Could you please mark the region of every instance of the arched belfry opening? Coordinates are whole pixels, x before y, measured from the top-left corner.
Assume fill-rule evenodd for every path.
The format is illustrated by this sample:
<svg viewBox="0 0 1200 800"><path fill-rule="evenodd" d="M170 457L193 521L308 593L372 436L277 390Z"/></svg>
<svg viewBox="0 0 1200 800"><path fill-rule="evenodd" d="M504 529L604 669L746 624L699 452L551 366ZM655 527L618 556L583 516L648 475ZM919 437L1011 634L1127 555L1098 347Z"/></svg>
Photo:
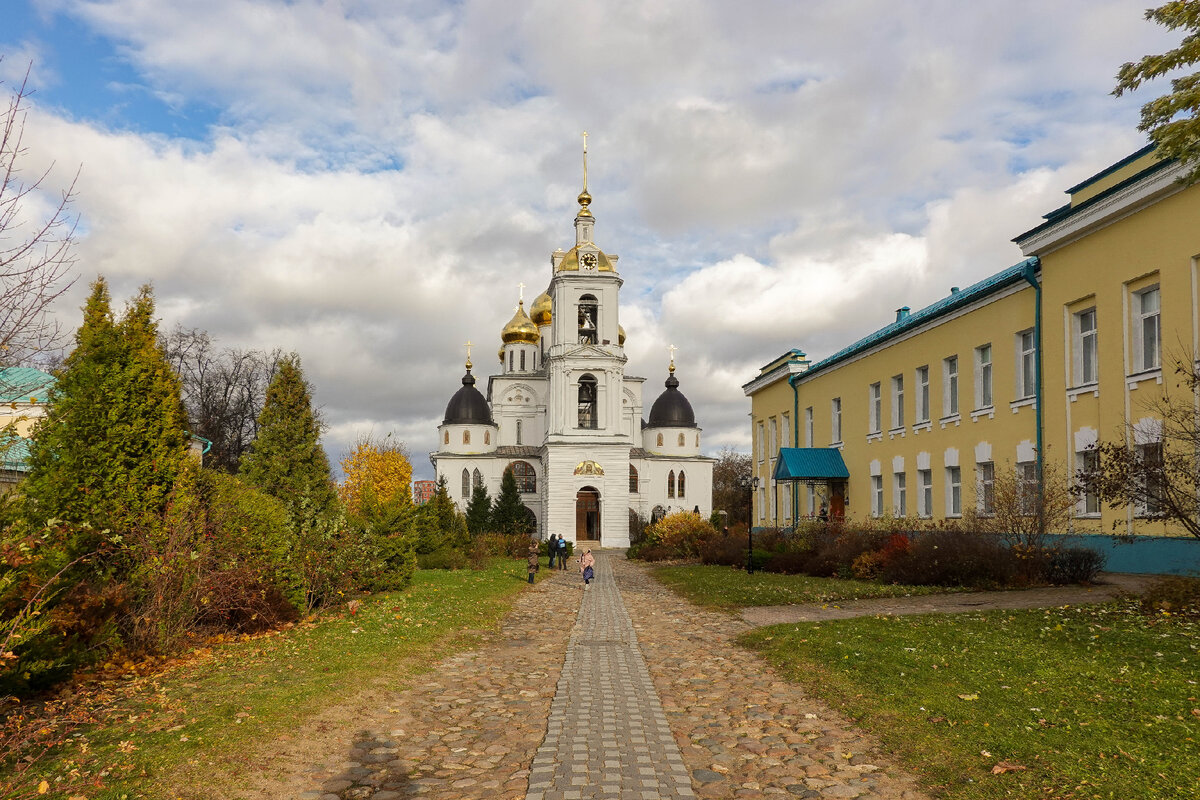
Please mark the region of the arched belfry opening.
<svg viewBox="0 0 1200 800"><path fill-rule="evenodd" d="M578 308L578 328L579 344L593 344L597 343L599 305L596 297L590 294L585 294L580 297Z"/></svg>

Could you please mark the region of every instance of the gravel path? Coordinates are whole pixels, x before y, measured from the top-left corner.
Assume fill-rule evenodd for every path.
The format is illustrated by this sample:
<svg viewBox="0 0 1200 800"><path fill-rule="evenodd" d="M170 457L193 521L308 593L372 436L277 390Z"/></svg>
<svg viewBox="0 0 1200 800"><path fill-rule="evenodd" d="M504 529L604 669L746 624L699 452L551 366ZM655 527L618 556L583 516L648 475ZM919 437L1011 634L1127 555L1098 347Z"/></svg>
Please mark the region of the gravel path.
<svg viewBox="0 0 1200 800"><path fill-rule="evenodd" d="M742 619L754 626L842 619L864 616L970 612L991 609L1025 609L1103 603L1124 594L1141 592L1153 576L1104 574L1100 582L1092 586L1073 586L1045 587L1023 590L959 593L848 601L835 603L754 607L742 609L740 613Z"/></svg>

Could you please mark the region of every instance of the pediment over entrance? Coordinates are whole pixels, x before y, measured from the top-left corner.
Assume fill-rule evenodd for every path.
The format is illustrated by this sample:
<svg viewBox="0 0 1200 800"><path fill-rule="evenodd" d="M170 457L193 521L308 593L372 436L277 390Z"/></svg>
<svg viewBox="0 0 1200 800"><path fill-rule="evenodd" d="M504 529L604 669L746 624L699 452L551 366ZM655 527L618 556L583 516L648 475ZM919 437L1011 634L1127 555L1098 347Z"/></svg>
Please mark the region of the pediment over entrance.
<svg viewBox="0 0 1200 800"><path fill-rule="evenodd" d="M603 467L596 462L591 460L585 460L577 465L574 471L573 475L597 475L601 476L605 474Z"/></svg>

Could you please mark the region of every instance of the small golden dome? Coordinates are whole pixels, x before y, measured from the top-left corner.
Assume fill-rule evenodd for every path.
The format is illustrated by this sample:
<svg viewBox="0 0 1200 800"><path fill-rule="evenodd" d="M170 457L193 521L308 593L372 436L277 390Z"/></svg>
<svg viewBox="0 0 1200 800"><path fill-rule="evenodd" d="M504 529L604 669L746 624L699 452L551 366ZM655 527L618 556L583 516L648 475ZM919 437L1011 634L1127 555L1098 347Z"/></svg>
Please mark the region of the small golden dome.
<svg viewBox="0 0 1200 800"><path fill-rule="evenodd" d="M511 320L503 329L501 335L502 341L506 344L520 342L532 344L537 344L540 338L538 329L523 308L523 301L520 301L516 312Z"/></svg>
<svg viewBox="0 0 1200 800"><path fill-rule="evenodd" d="M618 324L618 344L623 347L626 340L626 333L624 327Z"/></svg>
<svg viewBox="0 0 1200 800"><path fill-rule="evenodd" d="M552 321L552 300L548 293L541 293L535 300L531 306L530 315L532 320L538 327L550 325Z"/></svg>
<svg viewBox="0 0 1200 800"><path fill-rule="evenodd" d="M504 350L502 345L498 350L498 356L499 360L503 365L504 359Z"/></svg>
<svg viewBox="0 0 1200 800"><path fill-rule="evenodd" d="M577 199L580 205L580 209L577 215L579 217L591 217L592 215L588 207L592 200L592 198L585 188L580 194Z"/></svg>
<svg viewBox="0 0 1200 800"><path fill-rule="evenodd" d="M579 245L569 250L560 262L557 271L578 271L580 267ZM589 250L584 253L585 257L595 254L596 258L596 270L602 272L615 272L612 262L602 251L597 250L593 251Z"/></svg>

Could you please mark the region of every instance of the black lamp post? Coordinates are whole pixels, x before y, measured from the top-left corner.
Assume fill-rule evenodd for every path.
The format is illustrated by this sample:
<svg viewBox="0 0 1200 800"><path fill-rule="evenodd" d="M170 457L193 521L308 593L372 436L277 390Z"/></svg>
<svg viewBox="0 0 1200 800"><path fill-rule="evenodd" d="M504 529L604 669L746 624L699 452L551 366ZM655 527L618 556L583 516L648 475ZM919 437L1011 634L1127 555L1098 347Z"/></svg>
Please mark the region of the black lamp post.
<svg viewBox="0 0 1200 800"><path fill-rule="evenodd" d="M749 490L749 510L747 522L748 547L747 566L747 573L752 574L754 570L753 565L753 501L756 490L760 482L760 478L756 477L744 478L741 484Z"/></svg>

